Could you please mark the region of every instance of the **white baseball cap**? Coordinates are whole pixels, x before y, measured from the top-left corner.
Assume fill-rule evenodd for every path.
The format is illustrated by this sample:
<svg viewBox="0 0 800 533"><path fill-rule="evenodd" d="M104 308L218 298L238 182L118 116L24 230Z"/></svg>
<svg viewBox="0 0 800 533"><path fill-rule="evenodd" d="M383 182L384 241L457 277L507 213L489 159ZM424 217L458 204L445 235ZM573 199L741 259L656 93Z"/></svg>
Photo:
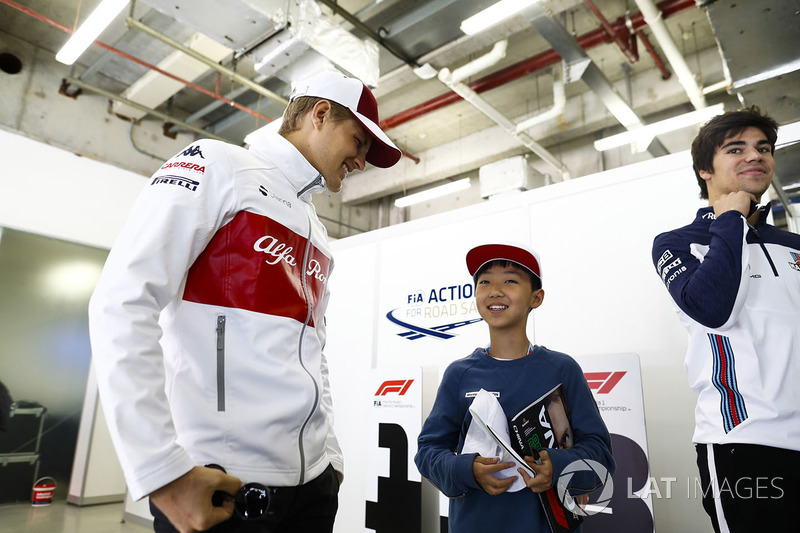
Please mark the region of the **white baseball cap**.
<svg viewBox="0 0 800 533"><path fill-rule="evenodd" d="M390 167L397 163L402 155L401 151L379 127L379 122L377 101L369 88L358 79L348 77L340 73L332 71L324 71L294 83L290 101L305 96L323 98L334 102L347 108L361 125L366 129L374 140L366 157L366 161L377 167L384 168Z"/></svg>

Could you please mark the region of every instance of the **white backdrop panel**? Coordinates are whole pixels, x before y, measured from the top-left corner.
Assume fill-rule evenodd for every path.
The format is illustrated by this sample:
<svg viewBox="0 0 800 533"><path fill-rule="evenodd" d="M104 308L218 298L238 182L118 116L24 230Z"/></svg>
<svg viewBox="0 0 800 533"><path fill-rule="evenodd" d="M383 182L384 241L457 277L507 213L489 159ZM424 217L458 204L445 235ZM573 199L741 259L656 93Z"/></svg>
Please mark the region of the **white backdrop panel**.
<svg viewBox="0 0 800 533"><path fill-rule="evenodd" d="M348 533L364 530L365 516L365 501L366 457L369 443L364 422L369 415L365 385L370 382L370 372L374 366L372 357L375 329L375 307L374 288L378 286L377 243L366 243L353 247L341 246L337 245L334 269L330 278L330 288L334 296L330 301L326 318L328 336L325 351L328 363L335 416L334 427L345 458L345 480L340 489L339 498L340 507L335 526L335 533Z"/></svg>

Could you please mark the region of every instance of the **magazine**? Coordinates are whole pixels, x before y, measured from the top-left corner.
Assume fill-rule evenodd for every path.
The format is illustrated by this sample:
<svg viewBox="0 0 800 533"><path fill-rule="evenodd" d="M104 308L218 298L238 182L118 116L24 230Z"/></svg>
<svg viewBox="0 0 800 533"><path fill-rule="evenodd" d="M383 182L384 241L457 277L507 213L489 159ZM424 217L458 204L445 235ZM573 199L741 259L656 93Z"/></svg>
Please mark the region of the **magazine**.
<svg viewBox="0 0 800 533"><path fill-rule="evenodd" d="M535 473L522 457L529 456L539 459L539 450L547 448L568 448L572 446L572 433L568 407L564 399L563 385L559 384L516 414L509 421L495 395L482 389L478 392L469 409L475 423L470 425L461 453L477 453L486 457L499 457L501 462L513 462L514 467L498 472L497 477L518 477L508 490L513 492L527 488L516 468L521 467L532 477ZM554 487L540 494L539 498L551 529L552 533L566 533L572 531L581 524L584 518L573 511L577 505L569 494L565 493L565 501L561 502Z"/></svg>

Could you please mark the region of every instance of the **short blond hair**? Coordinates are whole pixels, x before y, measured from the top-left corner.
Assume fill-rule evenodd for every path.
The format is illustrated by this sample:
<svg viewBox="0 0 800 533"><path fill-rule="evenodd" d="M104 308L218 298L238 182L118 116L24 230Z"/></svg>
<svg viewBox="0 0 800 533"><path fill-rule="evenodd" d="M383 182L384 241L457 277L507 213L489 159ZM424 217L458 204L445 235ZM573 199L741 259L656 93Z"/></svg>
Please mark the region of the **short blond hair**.
<svg viewBox="0 0 800 533"><path fill-rule="evenodd" d="M348 108L326 98L314 97L300 97L290 102L284 113L283 120L279 129L278 134L285 135L300 128L302 118L313 109L317 102L324 100L328 101L332 106L331 117L333 121L338 121L353 117Z"/></svg>

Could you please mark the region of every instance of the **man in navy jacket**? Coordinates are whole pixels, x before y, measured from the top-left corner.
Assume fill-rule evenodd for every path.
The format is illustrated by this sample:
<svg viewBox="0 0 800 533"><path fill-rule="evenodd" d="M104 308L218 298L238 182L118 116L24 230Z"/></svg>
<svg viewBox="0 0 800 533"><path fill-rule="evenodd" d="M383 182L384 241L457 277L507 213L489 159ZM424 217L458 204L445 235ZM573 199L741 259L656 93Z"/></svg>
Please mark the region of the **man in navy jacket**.
<svg viewBox="0 0 800 533"><path fill-rule="evenodd" d="M710 205L699 210L693 223L655 237L652 254L655 267L676 305L679 317L690 334L685 363L690 383L697 394L695 441L705 508L716 532L787 531L797 527L786 508L800 499L800 360L800 235L780 230L766 222L771 205L759 205L771 183L775 166L773 155L777 136L777 123L754 107L717 116L702 127L692 145L693 164L702 196Z"/></svg>

